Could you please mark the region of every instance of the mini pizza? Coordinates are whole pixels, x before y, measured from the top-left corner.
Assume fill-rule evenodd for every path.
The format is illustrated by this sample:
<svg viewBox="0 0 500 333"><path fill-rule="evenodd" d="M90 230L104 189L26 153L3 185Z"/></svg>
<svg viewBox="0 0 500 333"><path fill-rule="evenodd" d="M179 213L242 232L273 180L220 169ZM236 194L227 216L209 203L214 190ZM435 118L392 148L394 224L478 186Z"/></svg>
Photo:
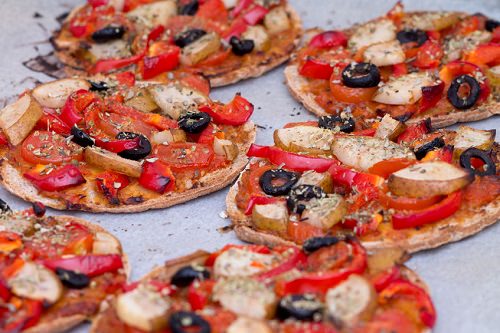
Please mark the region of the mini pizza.
<svg viewBox="0 0 500 333"><path fill-rule="evenodd" d="M256 245L227 245L221 250L210 254L203 251L167 262L153 271L141 280L129 286L125 292L111 301L109 305L94 321L91 331L96 333L121 332L205 332L222 333L323 332L327 333L356 332L423 332L430 331L436 320L436 312L426 287L415 273L400 264L401 251L386 251L382 253L368 254L358 241L352 238L312 238L301 248L294 246L279 246L272 248Z"/></svg>
<svg viewBox="0 0 500 333"><path fill-rule="evenodd" d="M319 116L349 112L356 118L358 130L369 127L372 120L387 114L398 120L413 123L430 117L434 127L443 127L459 122L473 121L490 117L500 112L500 31L499 22L480 14L471 15L457 12L403 12L403 5L399 2L386 16L340 31L310 30L308 39L285 70L286 82L293 96L310 111Z"/></svg>
<svg viewBox="0 0 500 333"><path fill-rule="evenodd" d="M469 236L496 222L500 215L499 145L495 141L495 130L478 130L463 125L455 131L447 130L432 131L429 119L407 126L387 115L371 129L356 132L351 118L331 115L322 117L317 121L290 124L274 132L275 146L251 146L248 156L255 157L231 189L226 199L227 211L235 227L235 232L241 240L269 245L301 243L312 236L356 234L366 248L385 248L400 247L410 252L431 248Z"/></svg>
<svg viewBox="0 0 500 333"><path fill-rule="evenodd" d="M106 73L131 69L142 80L161 80L167 77L167 71L186 71L199 73L209 78L212 86L223 86L251 77L257 77L286 61L295 49L302 32L300 19L285 0L152 0L141 1L115 0L94 1L89 0L86 4L73 10L56 33L53 40L57 56L66 66L66 71L68 75Z"/></svg>
<svg viewBox="0 0 500 333"><path fill-rule="evenodd" d="M120 84L114 76L105 81L93 81L76 78L59 80L41 85L25 93L15 102L0 111L0 126L2 133L0 177L3 184L10 192L28 201L38 201L56 209L85 210L95 212L132 212L165 207L184 202L220 189L234 180L247 162L245 154L255 136L254 124L248 121L254 106L238 94L228 104L212 101L202 92L177 80L164 84L152 83L132 85Z"/></svg>
<svg viewBox="0 0 500 333"><path fill-rule="evenodd" d="M45 210L44 206L38 203L34 204L32 209L20 212L12 212L5 202L1 201L2 212L0 218L0 331L6 333L29 332L48 333L63 332L93 317L98 311L103 300L121 290L126 281L128 272L127 261L118 240L101 227L81 219L69 216L44 216Z"/></svg>

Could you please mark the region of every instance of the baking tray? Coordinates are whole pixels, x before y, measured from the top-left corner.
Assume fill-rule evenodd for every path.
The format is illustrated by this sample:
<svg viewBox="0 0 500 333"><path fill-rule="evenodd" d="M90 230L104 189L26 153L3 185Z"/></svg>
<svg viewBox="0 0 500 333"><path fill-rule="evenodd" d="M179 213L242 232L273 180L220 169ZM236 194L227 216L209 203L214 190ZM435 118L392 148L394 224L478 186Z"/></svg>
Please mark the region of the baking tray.
<svg viewBox="0 0 500 333"><path fill-rule="evenodd" d="M419 273L429 285L438 313L438 320L434 332L500 332L500 225L495 225L466 240L414 255L407 265ZM224 219L224 201L227 188L218 192L175 207L134 214L96 214L68 212L73 215L101 224L119 238L129 256L133 268L132 279L137 279L167 259L183 255L198 249L213 250L227 243L238 241L232 232L219 232L221 228L229 224L229 220ZM6 102L5 98L21 92L37 83L50 80L49 76L31 71L23 65L25 61L50 52L51 47L48 41L52 30L58 27L56 17L84 1L38 0L0 0L0 24L1 28L0 47L0 102ZM241 91L243 95L255 104L254 122L259 125L257 144L272 144L272 131L288 122L308 120L314 118L291 98L284 84L283 66L257 79L248 80L230 87L214 89L213 97L225 101L230 100L235 93ZM352 0L290 0L301 16L306 28L317 26L336 28L343 27L381 15L393 6L394 1ZM420 0L404 2L408 10L459 10L471 13L481 12L500 20L500 2L496 0L469 1ZM24 209L29 205L0 188L0 196L16 209ZM473 127L484 129L500 128L500 118L496 117L488 120L472 123ZM86 332L89 326L83 325L72 332ZM50 214L61 213L50 210Z"/></svg>

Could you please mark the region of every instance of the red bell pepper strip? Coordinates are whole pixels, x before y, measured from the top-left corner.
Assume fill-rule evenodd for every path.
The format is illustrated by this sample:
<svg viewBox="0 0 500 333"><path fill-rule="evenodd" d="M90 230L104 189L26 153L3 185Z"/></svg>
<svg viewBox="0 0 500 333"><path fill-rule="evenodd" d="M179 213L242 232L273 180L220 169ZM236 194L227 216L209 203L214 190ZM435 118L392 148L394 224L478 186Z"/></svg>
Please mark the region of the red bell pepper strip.
<svg viewBox="0 0 500 333"><path fill-rule="evenodd" d="M71 127L76 124L83 120L83 112L92 102L96 100L95 94L84 89L80 89L69 96L61 110L61 113L59 117L67 126Z"/></svg>
<svg viewBox="0 0 500 333"><path fill-rule="evenodd" d="M436 85L423 87L421 88L422 92L422 98L420 102L419 108L417 112L418 113L424 112L435 106L441 98L444 90L445 85L443 81Z"/></svg>
<svg viewBox="0 0 500 333"><path fill-rule="evenodd" d="M414 284L408 281L399 280L391 283L380 292L378 298L380 304L385 304L390 301L391 298L396 297L407 297L416 301L420 312L420 318L423 324L431 328L434 326L436 319L436 311L432 301L426 291Z"/></svg>
<svg viewBox="0 0 500 333"><path fill-rule="evenodd" d="M101 275L105 273L112 273L124 267L121 256L117 254L100 255L92 254L87 254L87 255L43 260L41 263L49 269L54 270L57 268L61 268L82 273L90 277L93 277Z"/></svg>
<svg viewBox="0 0 500 333"><path fill-rule="evenodd" d="M425 134L429 133L432 130L430 117L415 124L409 126L398 136L397 141L398 144L406 143L410 143L417 139L421 138Z"/></svg>
<svg viewBox="0 0 500 333"><path fill-rule="evenodd" d="M143 61L144 63L142 75L143 79L147 80L157 76L165 72L172 70L178 66L180 57L180 48L172 45L168 51L159 55L150 57L146 56Z"/></svg>
<svg viewBox="0 0 500 333"><path fill-rule="evenodd" d="M188 301L191 307L192 311L202 310L209 302L215 282L214 280L205 280L203 281L198 281L197 283L193 283L189 286L187 296Z"/></svg>
<svg viewBox="0 0 500 333"><path fill-rule="evenodd" d="M478 46L473 50L465 55L464 60L471 63L481 66L492 64L493 66L500 64L500 43L485 43L487 44L482 44Z"/></svg>
<svg viewBox="0 0 500 333"><path fill-rule="evenodd" d="M134 86L135 82L135 75L134 73L130 71L126 71L126 72L117 73L114 75L117 81L122 85L124 85L130 87Z"/></svg>
<svg viewBox="0 0 500 333"><path fill-rule="evenodd" d="M387 179L391 174L416 163L416 160L413 160L405 158L392 158L390 159L384 160L376 163L371 167L367 170L370 174L374 174Z"/></svg>
<svg viewBox="0 0 500 333"><path fill-rule="evenodd" d="M343 32L339 31L326 31L321 33L320 33L313 37L310 41L308 45L310 47L322 49L328 49L340 46L346 47L348 41L347 37Z"/></svg>
<svg viewBox="0 0 500 333"><path fill-rule="evenodd" d="M333 72L333 68L330 63L309 57L308 57L304 63L299 70L299 74L305 77L316 79L329 80Z"/></svg>
<svg viewBox="0 0 500 333"><path fill-rule="evenodd" d="M143 187L162 194L171 191L175 190L175 178L171 171L169 166L159 160L153 162L149 162L145 161L143 165L143 169L138 181L141 186Z"/></svg>
<svg viewBox="0 0 500 333"><path fill-rule="evenodd" d="M400 64L396 64L392 65L392 68L394 77L398 77L404 75L405 75L408 73L408 69L406 63L398 63Z"/></svg>
<svg viewBox="0 0 500 333"><path fill-rule="evenodd" d="M8 144L8 140L6 136L3 132L0 132L0 145L6 145Z"/></svg>
<svg viewBox="0 0 500 333"><path fill-rule="evenodd" d="M11 296L11 293L5 281L1 278L0 279L0 299L4 301L4 302L8 302Z"/></svg>
<svg viewBox="0 0 500 333"><path fill-rule="evenodd" d="M101 173L96 176L96 181L97 189L102 193L103 193L110 203L115 205L119 204L118 191L129 185L130 182L127 176L119 173L107 170Z"/></svg>
<svg viewBox="0 0 500 333"><path fill-rule="evenodd" d="M224 32L222 36L225 41L228 42L230 41L231 37L236 36L234 37L239 37L247 30L248 26L246 22L245 22L243 18L239 17L232 22L229 28L225 31Z"/></svg>
<svg viewBox="0 0 500 333"><path fill-rule="evenodd" d="M298 278L281 283L277 291L282 296L290 294L294 294L315 293L323 295L330 289L349 277L352 274L361 274L367 269L367 255L365 250L358 241L350 240L348 241L352 248L352 259L347 267L340 268L330 272L321 272L307 273Z"/></svg>
<svg viewBox="0 0 500 333"><path fill-rule="evenodd" d="M107 5L108 1L109 0L89 0L87 1L91 7L96 8L102 6Z"/></svg>
<svg viewBox="0 0 500 333"><path fill-rule="evenodd" d="M248 8L253 2L253 0L240 0L238 3L230 13L232 17L236 17L237 16L242 12Z"/></svg>
<svg viewBox="0 0 500 333"><path fill-rule="evenodd" d="M251 103L239 94L236 94L232 101L225 105L219 103L213 102L209 104L200 105L199 110L208 113L212 118L213 122L217 124L222 124L236 126L242 125L248 121L251 116L253 112L254 108L253 104Z"/></svg>
<svg viewBox="0 0 500 333"><path fill-rule="evenodd" d="M150 42L158 38L165 30L164 26L161 25L156 27L149 33L146 41L146 45L143 51L140 53L127 58L115 59L108 59L100 60L91 68L90 73L95 74L105 72L105 73L128 66L135 64L145 57L147 51L149 47Z"/></svg>
<svg viewBox="0 0 500 333"><path fill-rule="evenodd" d="M47 191L59 191L85 183L86 181L79 169L73 165L69 164L58 168L57 168L47 174L41 175L38 170L41 169L45 170L44 166L41 168L38 166L22 175L26 178L31 181L32 184L40 190Z"/></svg>
<svg viewBox="0 0 500 333"><path fill-rule="evenodd" d="M372 284L377 292L379 292L386 288L389 284L395 281L400 280L401 276L401 272L398 266L394 266L389 269L381 272L377 274L370 279Z"/></svg>
<svg viewBox="0 0 500 333"><path fill-rule="evenodd" d="M0 332L5 333L17 333L25 330L36 325L39 321L41 317L44 307L42 301L33 300L25 299L19 299L21 305L9 320L8 320L6 325L0 325Z"/></svg>
<svg viewBox="0 0 500 333"><path fill-rule="evenodd" d="M254 207L256 205L263 205L270 204L282 201L285 199L273 197L257 196L251 196L248 203L244 213L246 214L244 215L251 215Z"/></svg>
<svg viewBox="0 0 500 333"><path fill-rule="evenodd" d="M255 5L253 8L248 11L243 15L243 19L247 24L251 25L255 25L264 19L264 18L269 11L268 9L264 7L259 5Z"/></svg>
<svg viewBox="0 0 500 333"><path fill-rule="evenodd" d="M392 224L393 228L398 230L401 229L412 228L444 219L455 213L460 207L462 199L462 193L460 190L450 194L444 199L442 201L422 210L398 212L392 215Z"/></svg>
<svg viewBox="0 0 500 333"><path fill-rule="evenodd" d="M44 108L42 117L40 118L35 126L35 129L49 131L53 131L64 136L69 136L71 129L64 121L59 118L54 109Z"/></svg>
<svg viewBox="0 0 500 333"><path fill-rule="evenodd" d="M332 178L333 182L347 187L350 189L355 186L360 190L368 186L372 187L375 186L379 186L383 183L384 179L378 175L363 173L349 168L344 166L338 165L332 165L328 170Z"/></svg>
<svg viewBox="0 0 500 333"><path fill-rule="evenodd" d="M378 226L382 223L383 219L382 215L378 213L373 213L372 217L368 222L362 223L358 223L358 220L354 219L346 219L342 221L342 226L351 229L355 232L358 237L362 236L370 232L377 230Z"/></svg>
<svg viewBox="0 0 500 333"><path fill-rule="evenodd" d="M273 268L258 275L257 278L262 281L265 281L274 277L282 274L289 271L302 265L307 261L307 256L299 247L295 247L285 247L282 252L286 251L291 250L293 251L286 260L276 267Z"/></svg>
<svg viewBox="0 0 500 333"><path fill-rule="evenodd" d="M331 158L327 158L311 157L284 151L276 147L270 146L263 146L252 144L246 156L265 158L276 165L283 165L287 169L301 172L311 170L321 173L327 171L331 166L341 164L338 160Z"/></svg>
<svg viewBox="0 0 500 333"><path fill-rule="evenodd" d="M428 69L438 67L440 63L440 61L443 56L443 51L438 43L432 40L427 40L423 45L419 47L416 57L415 61L413 61L413 65L419 68L424 69Z"/></svg>

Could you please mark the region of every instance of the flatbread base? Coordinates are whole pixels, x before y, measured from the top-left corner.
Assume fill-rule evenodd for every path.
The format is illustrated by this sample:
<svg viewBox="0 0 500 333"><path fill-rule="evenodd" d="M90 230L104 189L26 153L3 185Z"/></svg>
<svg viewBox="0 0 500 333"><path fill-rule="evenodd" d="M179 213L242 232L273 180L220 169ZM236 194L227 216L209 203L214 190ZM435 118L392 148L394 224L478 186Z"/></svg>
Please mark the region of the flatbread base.
<svg viewBox="0 0 500 333"><path fill-rule="evenodd" d="M71 316L58 318L49 322L42 322L22 332L27 333L56 333L65 332L87 320L91 320L92 318L85 315L73 315ZM83 225L94 232L103 232L113 237L115 237L105 229L98 225L83 219L71 216L55 216L58 221L68 222L73 221ZM126 276L129 277L131 269L127 256L122 251L122 259Z"/></svg>
<svg viewBox="0 0 500 333"><path fill-rule="evenodd" d="M217 87L229 85L245 79L258 77L287 61L300 42L302 34L302 22L297 12L288 4L286 8L290 16L291 24L297 32L291 49L284 49L270 55L259 63L241 67L214 75L207 76L210 82L211 87ZM64 71L68 77L77 76L89 76L81 67L75 59L68 54L71 48L65 48L58 44L57 40L60 30L56 30L51 38L51 42L55 50L54 53L64 65ZM80 6L71 11L73 12L67 17L69 18L82 7Z"/></svg>
<svg viewBox="0 0 500 333"><path fill-rule="evenodd" d="M93 203L85 203L76 208L69 206L65 200L50 198L41 195L34 185L22 176L22 174L6 160L0 160L0 181L8 191L26 201L33 202L37 201L42 203L46 206L61 210L74 209L92 212L126 213L146 211L152 209L165 208L188 201L219 190L231 184L248 162L246 154L250 146L255 140L256 130L254 125L250 122L253 127L249 132L248 140L244 143L238 146L239 150L239 155L228 167L209 173L200 179L200 185L196 188L179 193L174 192L163 195L153 199L149 199L141 203L133 205L105 206L97 205Z"/></svg>
<svg viewBox="0 0 500 333"><path fill-rule="evenodd" d="M392 239L381 239L373 241L362 241L363 246L370 250L393 248L400 248L410 253L428 249L435 248L448 243L455 242L475 234L500 220L500 198L486 205L471 211L460 210L452 216L431 225L423 231L418 231L410 238L396 240ZM230 189L226 198L226 207L227 213L231 220L236 234L238 238L246 242L268 245L268 246L283 245L292 245L294 243L272 234L256 230L252 225L251 218L245 215L237 207L235 198L238 191L238 180Z"/></svg>
<svg viewBox="0 0 500 333"><path fill-rule="evenodd" d="M447 114L432 116L424 115L413 117L406 122L408 124L414 123L430 117L433 128L440 128L452 125L456 123L476 121L489 118L495 115L500 115L500 102L492 100L477 107L467 110L454 110ZM324 116L329 114L315 101L315 94L304 92L302 87L308 84L307 79L304 78L299 74L297 65L288 65L284 72L288 88L293 97L301 103L309 111L319 117Z"/></svg>

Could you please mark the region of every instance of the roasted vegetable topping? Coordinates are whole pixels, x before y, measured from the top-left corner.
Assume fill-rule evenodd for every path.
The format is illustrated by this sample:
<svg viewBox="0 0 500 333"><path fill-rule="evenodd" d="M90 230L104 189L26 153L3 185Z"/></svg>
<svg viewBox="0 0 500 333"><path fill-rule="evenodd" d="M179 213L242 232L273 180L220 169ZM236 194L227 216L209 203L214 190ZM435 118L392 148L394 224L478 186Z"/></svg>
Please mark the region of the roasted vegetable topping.
<svg viewBox="0 0 500 333"><path fill-rule="evenodd" d="M486 151L475 148L469 148L463 152L460 156L460 164L461 166L474 172L474 174L479 176L494 175L496 174L496 166L494 162ZM481 160L484 164L482 170L473 166L473 159L477 159Z"/></svg>
<svg viewBox="0 0 500 333"><path fill-rule="evenodd" d="M346 66L342 72L342 80L345 86L353 88L362 88L375 87L379 84L380 80L380 74L379 70L377 66L373 64L361 62L362 63L352 63Z"/></svg>
<svg viewBox="0 0 500 333"><path fill-rule="evenodd" d="M275 196L288 194L292 188L294 184L298 181L299 177L298 173L288 171L281 169L276 169L272 170L268 170L260 177L259 182L260 186L265 193L269 195Z"/></svg>

